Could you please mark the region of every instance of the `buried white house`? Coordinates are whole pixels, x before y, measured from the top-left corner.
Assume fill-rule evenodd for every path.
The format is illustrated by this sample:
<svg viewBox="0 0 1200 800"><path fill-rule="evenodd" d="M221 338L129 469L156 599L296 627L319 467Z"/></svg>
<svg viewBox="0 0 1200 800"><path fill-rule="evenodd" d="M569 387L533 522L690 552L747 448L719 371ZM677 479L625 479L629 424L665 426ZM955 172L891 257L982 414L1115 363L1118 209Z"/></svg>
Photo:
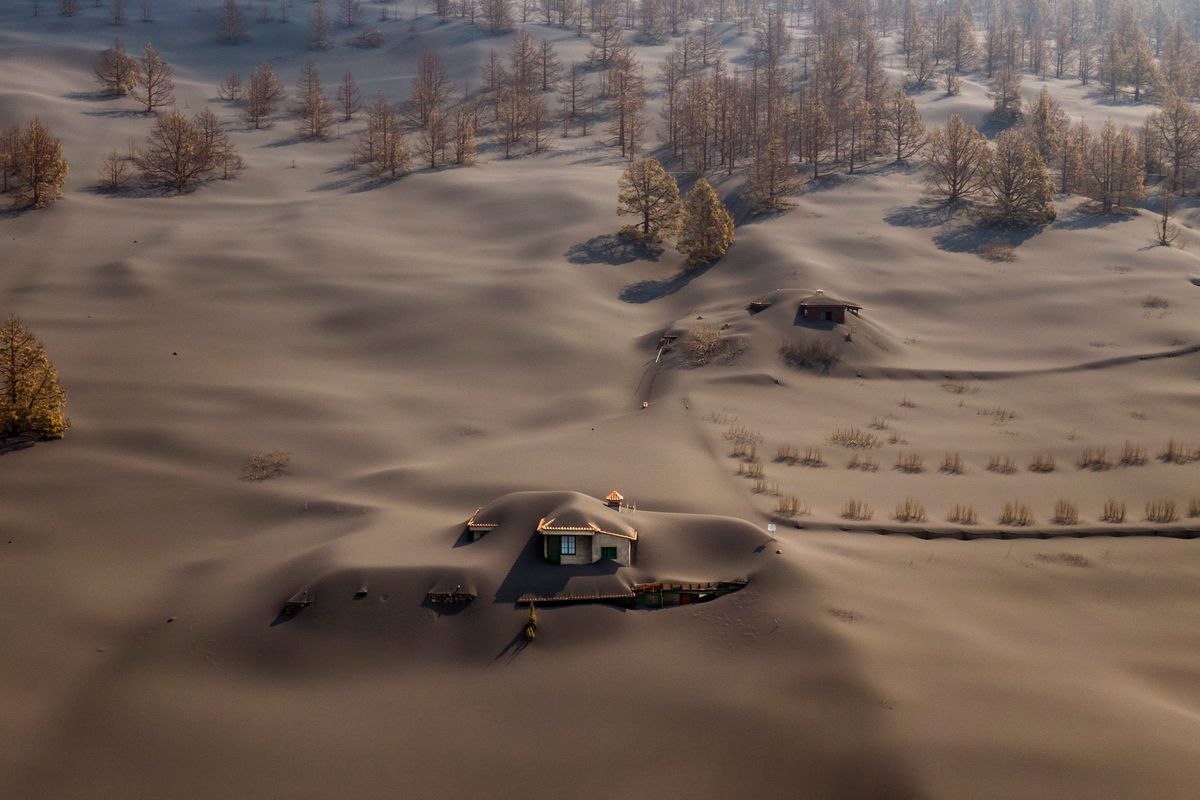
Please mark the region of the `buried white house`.
<svg viewBox="0 0 1200 800"><path fill-rule="evenodd" d="M606 506L575 503L566 503L551 514L539 520L536 531L541 540L542 556L551 563L561 565L587 565L609 560L621 566L630 566L633 562L638 533L623 517L619 504L610 501Z"/></svg>

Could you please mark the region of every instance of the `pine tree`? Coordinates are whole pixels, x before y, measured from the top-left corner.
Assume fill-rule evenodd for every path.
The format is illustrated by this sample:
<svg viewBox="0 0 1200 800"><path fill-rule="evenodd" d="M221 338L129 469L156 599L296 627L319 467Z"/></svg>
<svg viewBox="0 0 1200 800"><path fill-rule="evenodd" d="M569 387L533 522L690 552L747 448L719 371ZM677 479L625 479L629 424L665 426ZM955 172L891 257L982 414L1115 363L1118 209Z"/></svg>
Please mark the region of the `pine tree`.
<svg viewBox="0 0 1200 800"><path fill-rule="evenodd" d="M324 138L329 135L334 123L333 114L328 101L323 92L318 69L309 58L301 69L301 75L297 89L297 111L298 115L297 130L303 135L310 138Z"/></svg>
<svg viewBox="0 0 1200 800"><path fill-rule="evenodd" d="M342 112L343 120L347 122L351 120L354 114L359 108L361 104L359 89L352 73L348 69L344 74L343 79L339 86L337 96L338 106Z"/></svg>
<svg viewBox="0 0 1200 800"><path fill-rule="evenodd" d="M1080 181L1080 188L1083 193L1100 203L1104 213L1110 213L1145 196L1144 181L1145 164L1138 138L1127 129L1118 130L1110 118L1098 134L1090 139L1090 145L1083 154Z"/></svg>
<svg viewBox="0 0 1200 800"><path fill-rule="evenodd" d="M119 37L111 49L105 50L100 56L94 68L96 79L109 94L128 95L138 83L138 63L125 49Z"/></svg>
<svg viewBox="0 0 1200 800"><path fill-rule="evenodd" d="M150 114L159 108L168 106L174 103L174 86L171 68L162 58L152 43L148 42L139 64L138 85L134 95L145 107L145 113Z"/></svg>
<svg viewBox="0 0 1200 800"><path fill-rule="evenodd" d="M1019 73L1012 65L1006 64L997 73L992 85L991 94L993 101L993 114L997 119L1006 120L1014 119L1019 116L1021 104L1021 81Z"/></svg>
<svg viewBox="0 0 1200 800"><path fill-rule="evenodd" d="M69 172L69 165L64 157L61 144L36 117L21 137L14 188L14 205L21 207L43 208L61 196L63 185Z"/></svg>
<svg viewBox="0 0 1200 800"><path fill-rule="evenodd" d="M1054 219L1053 186L1046 165L1030 140L1017 131L1009 130L997 135L994 152L984 166L984 187L990 213L994 220L1005 225L1024 225L1041 224Z"/></svg>
<svg viewBox="0 0 1200 800"><path fill-rule="evenodd" d="M1031 139L1040 156L1048 164L1057 157L1063 145L1069 121L1065 112L1059 103L1051 97L1046 87L1042 87L1037 100L1027 112L1027 128Z"/></svg>
<svg viewBox="0 0 1200 800"><path fill-rule="evenodd" d="M56 370L46 354L44 346L14 315L0 324L0 438L29 435L45 439L62 439L71 422L65 417L66 390L59 385Z"/></svg>
<svg viewBox="0 0 1200 800"><path fill-rule="evenodd" d="M218 18L217 36L218 40L225 43L237 43L246 37L248 27L247 22L237 0L225 0Z"/></svg>
<svg viewBox="0 0 1200 800"><path fill-rule="evenodd" d="M1186 100L1169 90L1161 111L1151 114L1147 121L1148 127L1171 170L1170 191L1186 194L1188 172L1196 167L1200 152L1200 113Z"/></svg>
<svg viewBox="0 0 1200 800"><path fill-rule="evenodd" d="M310 49L319 50L324 50L329 48L331 44L331 30L325 0L316 0L310 20L309 41L308 45Z"/></svg>
<svg viewBox="0 0 1200 800"><path fill-rule="evenodd" d="M934 131L930 137L926 155L929 177L930 191L950 202L971 198L977 195L982 187L990 152L986 138L973 126L963 120L960 114L954 113L944 127Z"/></svg>
<svg viewBox="0 0 1200 800"><path fill-rule="evenodd" d="M734 226L733 219L708 181L701 176L689 192L683 206L681 229L676 246L686 257L687 267L694 268L716 261L724 255L734 241Z"/></svg>
<svg viewBox="0 0 1200 800"><path fill-rule="evenodd" d="M752 165L749 180L749 198L755 211L764 212L786 207L786 197L795 187L794 171L788 160L786 151L780 138L776 136L771 138L765 147L761 148Z"/></svg>
<svg viewBox="0 0 1200 800"><path fill-rule="evenodd" d="M648 242L659 242L664 235L672 234L677 229L681 212L681 203L676 182L655 158L644 158L634 161L625 171L618 182L618 215L633 215L640 218L638 225L623 227L622 233L631 233Z"/></svg>
<svg viewBox="0 0 1200 800"><path fill-rule="evenodd" d="M286 91L269 63L263 62L251 73L248 87L245 93L245 117L256 130L270 126L270 118L275 112L279 102L286 96Z"/></svg>

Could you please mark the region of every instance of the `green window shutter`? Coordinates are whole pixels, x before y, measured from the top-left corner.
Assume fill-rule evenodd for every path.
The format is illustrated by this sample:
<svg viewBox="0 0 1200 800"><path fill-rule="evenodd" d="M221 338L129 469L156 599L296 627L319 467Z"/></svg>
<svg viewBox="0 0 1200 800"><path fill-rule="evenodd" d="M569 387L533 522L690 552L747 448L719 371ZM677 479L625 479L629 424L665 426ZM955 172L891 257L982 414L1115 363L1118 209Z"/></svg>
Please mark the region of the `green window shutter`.
<svg viewBox="0 0 1200 800"><path fill-rule="evenodd" d="M617 555L617 547L609 547L601 546L601 559L607 559L616 560L618 556Z"/></svg>

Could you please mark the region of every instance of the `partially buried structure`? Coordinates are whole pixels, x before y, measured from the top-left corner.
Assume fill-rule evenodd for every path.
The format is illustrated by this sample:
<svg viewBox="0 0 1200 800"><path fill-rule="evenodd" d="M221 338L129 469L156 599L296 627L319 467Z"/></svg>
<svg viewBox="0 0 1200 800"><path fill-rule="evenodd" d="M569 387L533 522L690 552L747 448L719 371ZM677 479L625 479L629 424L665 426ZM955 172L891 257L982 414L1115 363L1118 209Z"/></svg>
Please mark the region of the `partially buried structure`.
<svg viewBox="0 0 1200 800"><path fill-rule="evenodd" d="M821 289L813 294L803 298L799 302L798 313L799 317L807 321L831 322L837 324L843 324L846 320L847 311L857 317L862 309L861 305L825 294Z"/></svg>
<svg viewBox="0 0 1200 800"><path fill-rule="evenodd" d="M541 540L542 556L551 563L558 565L586 565L609 560L621 566L630 566L634 560L638 531L628 523L621 509L622 496L614 491L605 500L605 505L582 502L578 499L570 500L539 520L536 531Z"/></svg>

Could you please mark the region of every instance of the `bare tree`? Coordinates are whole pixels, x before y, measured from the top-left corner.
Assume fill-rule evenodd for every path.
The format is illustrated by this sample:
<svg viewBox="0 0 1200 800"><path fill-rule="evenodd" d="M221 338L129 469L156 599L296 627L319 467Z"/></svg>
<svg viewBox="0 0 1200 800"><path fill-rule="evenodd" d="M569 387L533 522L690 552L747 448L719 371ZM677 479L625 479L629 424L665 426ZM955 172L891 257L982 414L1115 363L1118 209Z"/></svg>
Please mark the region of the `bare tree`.
<svg viewBox="0 0 1200 800"><path fill-rule="evenodd" d="M8 193L15 185L19 169L22 146L22 135L19 127L13 125L5 129L0 130L0 193Z"/></svg>
<svg viewBox="0 0 1200 800"><path fill-rule="evenodd" d="M392 108L383 94L379 93L365 109L367 124L365 130L361 132L355 145L355 158L361 163L367 164L374 174L394 178L409 168L410 157L406 146L399 116Z"/></svg>
<svg viewBox="0 0 1200 800"><path fill-rule="evenodd" d="M630 164L619 180L618 215L635 215L641 222L624 230L648 241L657 241L664 235L672 233L678 228L682 207L677 184L656 159L642 158Z"/></svg>
<svg viewBox="0 0 1200 800"><path fill-rule="evenodd" d="M902 88L898 87L895 91L886 96L883 103L883 127L897 162L907 159L919 152L924 146L927 140L925 126L915 103Z"/></svg>
<svg viewBox="0 0 1200 800"><path fill-rule="evenodd" d="M433 115L443 112L452 94L452 85L446 68L434 50L427 48L423 52L413 84L411 98L408 108L408 114L415 125L423 127L428 126Z"/></svg>
<svg viewBox="0 0 1200 800"><path fill-rule="evenodd" d="M174 86L171 68L161 57L152 43L148 42L139 65L137 87L134 92L135 97L145 106L145 114L154 113L156 109L168 106L174 103Z"/></svg>
<svg viewBox="0 0 1200 800"><path fill-rule="evenodd" d="M991 217L1004 225L1028 225L1045 223L1054 219L1053 186L1046 165L1030 140L1018 131L1008 130L997 136L994 151L984 165L984 188Z"/></svg>
<svg viewBox="0 0 1200 800"><path fill-rule="evenodd" d="M1161 198L1161 210L1160 217L1156 225L1156 237L1155 241L1159 246L1168 247L1178 238L1180 232L1178 226L1170 222L1170 193L1163 191Z"/></svg>
<svg viewBox="0 0 1200 800"><path fill-rule="evenodd" d="M14 197L14 205L21 207L42 208L59 198L70 167L63 154L61 142L53 136L42 122L35 117L20 139L15 180L12 190Z"/></svg>
<svg viewBox="0 0 1200 800"><path fill-rule="evenodd" d="M114 149L103 158L98 173L97 185L103 190L113 192L121 191L128 186L132 176L127 156Z"/></svg>
<svg viewBox="0 0 1200 800"><path fill-rule="evenodd" d="M943 128L936 130L930 135L926 158L930 174L930 191L950 202L971 198L977 195L982 188L990 153L986 138L973 126L963 120L960 114L954 113Z"/></svg>
<svg viewBox="0 0 1200 800"><path fill-rule="evenodd" d="M1147 120L1149 130L1170 167L1170 191L1186 194L1188 172L1195 168L1200 157L1200 114L1188 101L1169 90L1163 102L1162 110L1151 114Z"/></svg>
<svg viewBox="0 0 1200 800"><path fill-rule="evenodd" d="M239 72L231 72L218 86L217 92L219 99L235 102L242 102L244 95L244 90L242 78Z"/></svg>
<svg viewBox="0 0 1200 800"><path fill-rule="evenodd" d="M125 49L120 39L116 39L112 48L102 52L94 68L96 79L109 94L122 95L129 94L138 83L138 62Z"/></svg>
<svg viewBox="0 0 1200 800"><path fill-rule="evenodd" d="M338 6L341 16L342 24L347 27L352 27L357 25L361 20L362 12L362 8L360 0L338 0Z"/></svg>
<svg viewBox="0 0 1200 800"><path fill-rule="evenodd" d="M310 28L308 45L310 49L319 50L328 49L331 45L331 30L325 0L316 0L312 14L309 19Z"/></svg>
<svg viewBox="0 0 1200 800"><path fill-rule="evenodd" d="M240 165L240 160L216 118L207 109L191 118L176 110L169 112L158 119L145 145L137 154L134 161L148 184L183 192L210 178L217 169L222 169L226 177Z"/></svg>

